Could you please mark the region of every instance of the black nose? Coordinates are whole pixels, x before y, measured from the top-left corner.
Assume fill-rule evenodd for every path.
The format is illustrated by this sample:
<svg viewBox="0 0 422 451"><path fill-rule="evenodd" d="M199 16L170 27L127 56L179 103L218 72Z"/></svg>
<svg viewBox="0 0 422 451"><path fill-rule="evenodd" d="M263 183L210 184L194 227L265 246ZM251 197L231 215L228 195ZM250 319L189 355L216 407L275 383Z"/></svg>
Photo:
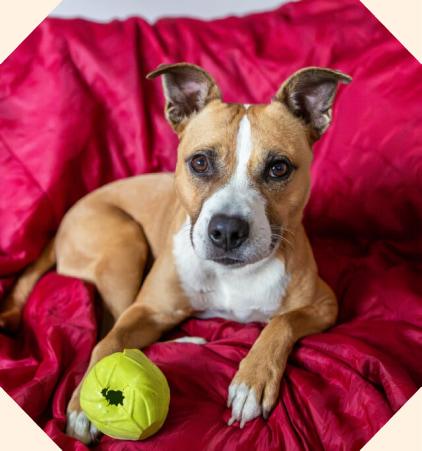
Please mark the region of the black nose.
<svg viewBox="0 0 422 451"><path fill-rule="evenodd" d="M210 239L214 246L225 249L226 251L234 249L240 246L247 238L249 234L249 223L240 217L221 215L216 215L212 217L208 227L208 234Z"/></svg>

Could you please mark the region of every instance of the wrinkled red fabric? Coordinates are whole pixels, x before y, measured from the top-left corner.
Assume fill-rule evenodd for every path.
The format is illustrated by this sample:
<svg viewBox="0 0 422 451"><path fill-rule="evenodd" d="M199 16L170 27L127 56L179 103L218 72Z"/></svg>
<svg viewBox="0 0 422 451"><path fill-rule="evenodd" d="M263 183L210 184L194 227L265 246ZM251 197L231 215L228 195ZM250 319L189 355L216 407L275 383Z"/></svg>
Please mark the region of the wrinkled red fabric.
<svg viewBox="0 0 422 451"><path fill-rule="evenodd" d="M421 324L422 186L422 70L420 65L357 0L308 0L288 4L272 12L208 22L189 19L164 19L152 25L138 18L101 24L80 20L49 19L43 22L0 67L0 295L3 300L17 274L39 255L69 207L84 194L109 181L139 173L173 170L176 159L176 138L163 118L163 99L159 81L146 81L145 75L160 63L186 60L203 66L215 76L227 101L267 102L290 73L309 64L337 68L353 76L353 83L340 89L335 108L333 125L315 148L312 194L304 221L322 274L339 296L340 311L337 325L325 333L304 338L294 347L281 385L280 400L268 421L256 418L243 429L226 426L230 413L225 405L228 385L240 361L260 332L260 324L244 325L219 319L186 321L175 333L202 336L210 342L204 346L157 342L146 351L166 374L172 391L169 418L158 435L138 444L102 437L98 450L231 450L357 450L370 439L422 384ZM86 446L63 434L66 403L84 371L97 334L97 299L92 286L51 272L41 278L25 307L23 326L16 337L0 334L0 384L64 450L86 450Z"/></svg>

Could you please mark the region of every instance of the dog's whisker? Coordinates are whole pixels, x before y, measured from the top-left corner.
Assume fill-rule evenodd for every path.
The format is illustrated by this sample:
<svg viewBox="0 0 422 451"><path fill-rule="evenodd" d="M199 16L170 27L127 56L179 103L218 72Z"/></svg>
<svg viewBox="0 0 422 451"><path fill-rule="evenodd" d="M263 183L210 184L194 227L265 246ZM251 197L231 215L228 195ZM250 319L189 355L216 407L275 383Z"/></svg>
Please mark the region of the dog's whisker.
<svg viewBox="0 0 422 451"><path fill-rule="evenodd" d="M295 248L294 247L292 242L288 240L284 237L282 237L281 242L285 243L290 246L291 249Z"/></svg>

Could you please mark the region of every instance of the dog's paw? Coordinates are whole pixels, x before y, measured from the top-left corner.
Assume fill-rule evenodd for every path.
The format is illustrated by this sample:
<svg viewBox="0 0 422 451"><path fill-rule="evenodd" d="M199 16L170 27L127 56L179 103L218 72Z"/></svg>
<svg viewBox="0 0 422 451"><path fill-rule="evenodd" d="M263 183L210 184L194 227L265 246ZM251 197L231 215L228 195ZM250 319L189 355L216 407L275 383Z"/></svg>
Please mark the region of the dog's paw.
<svg viewBox="0 0 422 451"><path fill-rule="evenodd" d="M79 399L80 393L80 388L78 387L73 393L67 408L66 434L86 444L91 444L98 440L101 434L99 430L91 423L81 408Z"/></svg>
<svg viewBox="0 0 422 451"><path fill-rule="evenodd" d="M98 440L98 439L101 434L99 430L90 422L83 411L73 410L75 411L69 411L67 415L66 434L74 438L79 440L85 444L90 444Z"/></svg>
<svg viewBox="0 0 422 451"><path fill-rule="evenodd" d="M240 428L244 427L245 423L261 415L262 413L262 407L256 393L255 389L244 383L239 383L232 382L229 387L228 406L232 408L232 415L228 422L229 427L236 421L240 421Z"/></svg>
<svg viewBox="0 0 422 451"><path fill-rule="evenodd" d="M244 428L245 423L261 415L266 419L275 405L278 399L280 383L282 374L282 368L275 367L274 365L269 366L265 365L261 362L257 362L252 359L248 360L248 355L241 363L239 369L231 383L228 390L228 395L227 406L232 409L231 417L228 422L229 426L238 421L240 424L240 428Z"/></svg>
<svg viewBox="0 0 422 451"><path fill-rule="evenodd" d="M4 330L10 332L15 332L18 330L21 318L21 310L17 307L13 307L0 312L0 330Z"/></svg>
<svg viewBox="0 0 422 451"><path fill-rule="evenodd" d="M208 343L206 342L208 341L201 337L184 336L186 337L181 337L171 341L181 343L190 343L200 345Z"/></svg>

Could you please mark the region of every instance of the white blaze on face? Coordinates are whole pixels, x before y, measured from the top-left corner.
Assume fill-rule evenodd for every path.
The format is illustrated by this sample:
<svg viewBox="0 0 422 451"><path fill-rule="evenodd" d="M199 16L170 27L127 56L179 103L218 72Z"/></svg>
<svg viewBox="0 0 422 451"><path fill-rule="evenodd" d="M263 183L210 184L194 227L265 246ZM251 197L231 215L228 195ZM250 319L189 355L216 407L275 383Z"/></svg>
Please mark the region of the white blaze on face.
<svg viewBox="0 0 422 451"><path fill-rule="evenodd" d="M248 163L252 153L251 125L246 113L240 121L236 144L236 150L237 162L235 172L230 184L240 189L242 188L247 189L249 184L248 171Z"/></svg>
<svg viewBox="0 0 422 451"><path fill-rule="evenodd" d="M196 252L203 258L211 258L215 250L208 236L208 226L212 217L217 214L241 217L249 222L250 232L249 237L241 247L235 251L238 257L249 263L259 260L269 255L271 244L271 229L265 211L266 204L265 199L253 185L248 170L249 163L253 150L251 125L246 112L240 121L236 143L236 163L234 171L228 183L221 188L205 201L193 230L192 237Z"/></svg>

